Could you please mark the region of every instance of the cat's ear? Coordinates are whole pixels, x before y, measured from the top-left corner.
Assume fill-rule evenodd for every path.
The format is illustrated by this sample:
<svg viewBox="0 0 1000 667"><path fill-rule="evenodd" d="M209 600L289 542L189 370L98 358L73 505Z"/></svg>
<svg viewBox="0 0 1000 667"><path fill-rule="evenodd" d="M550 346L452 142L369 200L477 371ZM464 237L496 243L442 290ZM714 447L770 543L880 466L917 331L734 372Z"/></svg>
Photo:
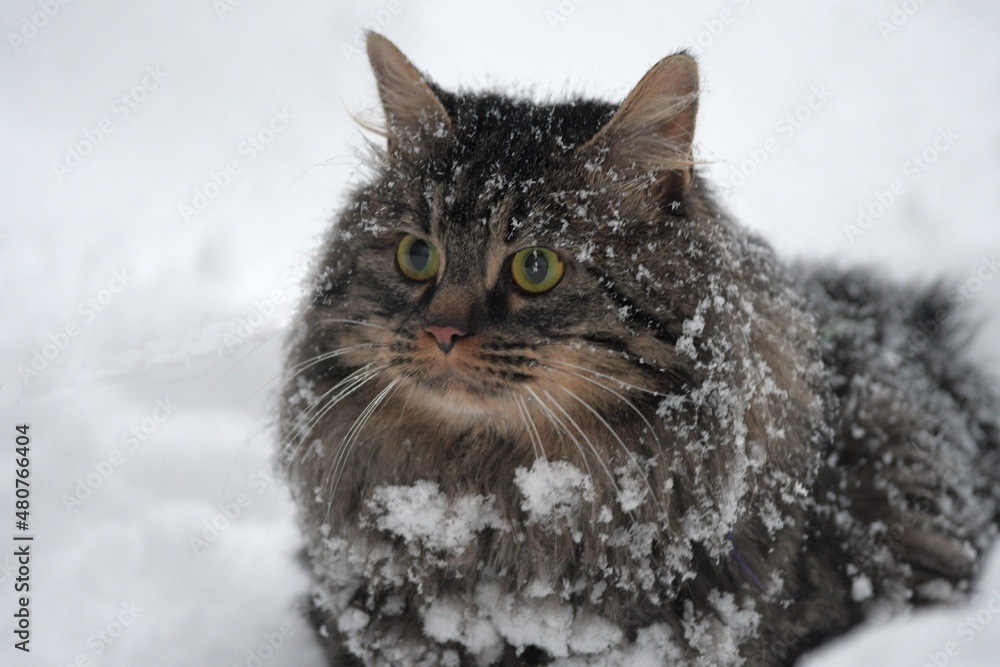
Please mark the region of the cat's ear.
<svg viewBox="0 0 1000 667"><path fill-rule="evenodd" d="M692 149L697 108L699 83L697 64L687 53L679 53L663 59L651 68L630 93L607 124L586 144L579 149L591 159L596 157L604 172L616 179L652 178L650 194L665 205L679 200L692 181L694 163Z"/></svg>
<svg viewBox="0 0 1000 667"><path fill-rule="evenodd" d="M451 121L443 105L423 75L415 68L395 45L382 35L369 31L367 35L367 51L377 84L387 124L388 148L391 153L399 148L411 148L423 137L432 136L451 129Z"/></svg>

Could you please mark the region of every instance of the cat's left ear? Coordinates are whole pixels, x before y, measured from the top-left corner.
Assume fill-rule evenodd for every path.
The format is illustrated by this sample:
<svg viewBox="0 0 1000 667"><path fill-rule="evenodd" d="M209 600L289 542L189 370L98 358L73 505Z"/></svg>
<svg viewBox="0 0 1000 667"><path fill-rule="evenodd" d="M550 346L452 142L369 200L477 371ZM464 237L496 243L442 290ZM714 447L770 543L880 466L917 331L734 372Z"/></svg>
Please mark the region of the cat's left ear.
<svg viewBox="0 0 1000 667"><path fill-rule="evenodd" d="M367 37L367 52L377 83L379 93L386 119L388 135L388 149L390 153L400 148L409 149L418 145L421 139L437 135L442 131L451 131L451 120L443 105L425 78L390 40L375 32L368 32Z"/></svg>
<svg viewBox="0 0 1000 667"><path fill-rule="evenodd" d="M692 150L699 90L698 68L694 59L686 53L679 53L663 59L651 68L630 93L607 124L588 142L577 150L591 158L596 157L604 172L616 179L623 177L629 180L651 178L650 194L661 203L666 205L679 200L692 181L694 160Z"/></svg>

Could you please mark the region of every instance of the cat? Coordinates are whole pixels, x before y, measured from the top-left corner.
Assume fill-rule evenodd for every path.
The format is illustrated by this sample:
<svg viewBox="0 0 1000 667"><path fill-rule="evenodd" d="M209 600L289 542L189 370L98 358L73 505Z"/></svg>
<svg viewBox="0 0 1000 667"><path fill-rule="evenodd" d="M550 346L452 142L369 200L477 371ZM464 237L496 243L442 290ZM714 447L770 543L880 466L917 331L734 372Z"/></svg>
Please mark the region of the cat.
<svg viewBox="0 0 1000 667"><path fill-rule="evenodd" d="M765 243L729 218L703 177L692 150L700 81L695 60L682 51L655 64L620 105L585 99L542 103L493 92L448 92L424 77L389 40L370 32L366 43L386 121L366 179L352 192L323 246L289 342L278 457L299 512L315 586L311 616L332 665L782 665L863 621L870 613L962 599L996 535L1000 489L1000 406L994 386L964 351L962 319L943 287L897 287L868 272L783 264Z"/></svg>

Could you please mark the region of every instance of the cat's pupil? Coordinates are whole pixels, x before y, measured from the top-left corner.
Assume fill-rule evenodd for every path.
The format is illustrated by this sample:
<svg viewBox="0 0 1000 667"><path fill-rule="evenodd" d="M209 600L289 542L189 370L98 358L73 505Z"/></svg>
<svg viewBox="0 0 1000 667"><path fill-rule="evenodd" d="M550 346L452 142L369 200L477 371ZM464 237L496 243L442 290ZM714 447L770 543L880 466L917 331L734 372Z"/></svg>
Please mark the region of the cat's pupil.
<svg viewBox="0 0 1000 667"><path fill-rule="evenodd" d="M548 260L543 253L535 250L525 259L524 266L524 274L529 281L536 284L543 282L548 274L549 268L549 264Z"/></svg>
<svg viewBox="0 0 1000 667"><path fill-rule="evenodd" d="M411 246L408 252L410 262L413 269L418 272L422 272L427 265L430 258L430 249L428 243L422 240L415 240Z"/></svg>

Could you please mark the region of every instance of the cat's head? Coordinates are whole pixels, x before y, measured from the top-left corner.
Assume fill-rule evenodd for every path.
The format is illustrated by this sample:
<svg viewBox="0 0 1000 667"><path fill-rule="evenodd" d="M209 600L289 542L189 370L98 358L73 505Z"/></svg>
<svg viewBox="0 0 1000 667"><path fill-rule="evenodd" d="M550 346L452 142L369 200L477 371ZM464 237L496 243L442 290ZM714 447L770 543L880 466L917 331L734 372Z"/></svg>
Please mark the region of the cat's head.
<svg viewBox="0 0 1000 667"><path fill-rule="evenodd" d="M698 91L697 64L683 52L656 63L619 105L580 99L546 104L494 93L450 93L429 82L388 40L371 33L367 44L386 120L369 179L353 192L324 247L293 340L283 412L284 458L299 479L294 487L314 515L313 527L352 526L381 487L431 480L449 494L488 494L508 521L521 521L523 505L514 481L538 459L563 460L589 473L594 494L579 510L595 518L611 508L666 534L679 572L701 542L720 558L729 548L726 536L743 516L743 498L771 482L783 485L775 497L794 499L793 484L808 477L822 415L814 328L768 247L728 220L715 204L696 170L692 147ZM609 525L588 522L582 536L555 530L570 546L559 551L570 565L578 548L596 554L606 549ZM496 553L515 554L514 541Z"/></svg>
<svg viewBox="0 0 1000 667"><path fill-rule="evenodd" d="M384 36L369 34L368 50L385 116L385 146L374 155L374 178L355 192L325 250L311 303L312 354L336 354L330 361L346 369L378 369L382 386L395 381L398 390L410 388L414 402L475 418L514 406L509 397L555 396L572 404L577 397L595 408L615 402L614 393L627 383L659 393L682 387L692 358L674 351L683 324L701 297L688 287L711 250L691 219L709 216L710 201L699 191L692 152L698 89L697 64L683 52L655 64L619 106L581 99L558 103L540 103L489 93L448 93L430 82ZM608 385L613 391L601 391L594 382Z"/></svg>

